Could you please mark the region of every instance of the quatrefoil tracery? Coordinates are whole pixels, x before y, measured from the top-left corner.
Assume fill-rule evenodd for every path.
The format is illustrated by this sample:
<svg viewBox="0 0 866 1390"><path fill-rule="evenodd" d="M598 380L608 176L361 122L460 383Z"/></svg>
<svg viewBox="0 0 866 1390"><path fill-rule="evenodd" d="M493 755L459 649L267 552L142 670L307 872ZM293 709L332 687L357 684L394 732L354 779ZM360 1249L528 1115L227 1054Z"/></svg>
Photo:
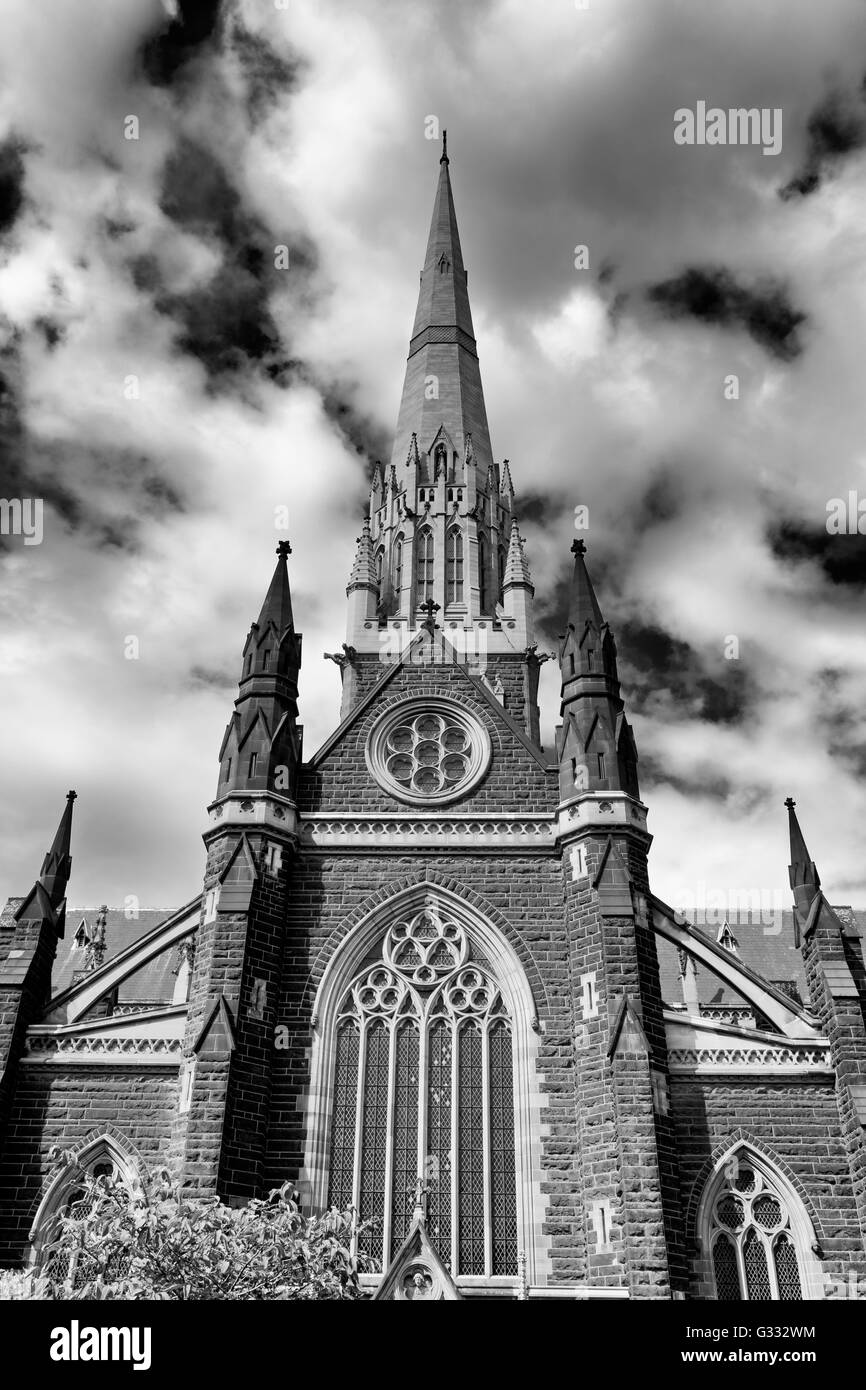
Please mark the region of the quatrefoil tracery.
<svg viewBox="0 0 866 1390"><path fill-rule="evenodd" d="M429 990L468 960L469 948L465 933L458 924L448 919L441 919L426 909L408 921L402 921L391 927L386 936L383 948L384 959L392 968L405 976L420 990Z"/></svg>
<svg viewBox="0 0 866 1390"><path fill-rule="evenodd" d="M498 988L483 968L470 960L470 945L464 929L457 923L425 909L414 917L394 924L386 934L382 948L383 961L366 969L352 984L343 1010L343 1014L388 1020L403 1016L450 1017L458 1023L464 1020L482 1021L507 1014Z"/></svg>

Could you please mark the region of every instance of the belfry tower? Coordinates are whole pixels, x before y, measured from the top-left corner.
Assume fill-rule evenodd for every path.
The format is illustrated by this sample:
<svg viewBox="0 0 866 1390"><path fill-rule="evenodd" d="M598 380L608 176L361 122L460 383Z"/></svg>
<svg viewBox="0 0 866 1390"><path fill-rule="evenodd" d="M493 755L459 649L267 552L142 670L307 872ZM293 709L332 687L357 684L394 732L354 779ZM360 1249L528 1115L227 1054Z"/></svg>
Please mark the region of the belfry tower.
<svg viewBox="0 0 866 1390"><path fill-rule="evenodd" d="M494 462L455 209L445 139L390 465L373 465L369 504L347 590L349 602L345 657L339 659L344 679L342 717L346 716L382 673L382 664L398 658L430 622L471 670L483 675L511 715L538 742L537 694L539 663L536 658L532 608L534 592L514 508L514 493L508 461Z"/></svg>

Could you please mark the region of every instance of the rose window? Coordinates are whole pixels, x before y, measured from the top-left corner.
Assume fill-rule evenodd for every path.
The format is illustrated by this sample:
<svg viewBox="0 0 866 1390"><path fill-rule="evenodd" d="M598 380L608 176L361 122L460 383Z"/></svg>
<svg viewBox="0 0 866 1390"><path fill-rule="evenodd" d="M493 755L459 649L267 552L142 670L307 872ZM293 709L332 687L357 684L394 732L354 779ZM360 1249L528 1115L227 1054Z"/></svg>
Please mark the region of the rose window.
<svg viewBox="0 0 866 1390"><path fill-rule="evenodd" d="M446 802L468 791L484 771L490 756L490 743L483 725L464 710L444 701L412 701L389 714L375 727L367 748L368 767L381 785L399 799L417 802Z"/></svg>

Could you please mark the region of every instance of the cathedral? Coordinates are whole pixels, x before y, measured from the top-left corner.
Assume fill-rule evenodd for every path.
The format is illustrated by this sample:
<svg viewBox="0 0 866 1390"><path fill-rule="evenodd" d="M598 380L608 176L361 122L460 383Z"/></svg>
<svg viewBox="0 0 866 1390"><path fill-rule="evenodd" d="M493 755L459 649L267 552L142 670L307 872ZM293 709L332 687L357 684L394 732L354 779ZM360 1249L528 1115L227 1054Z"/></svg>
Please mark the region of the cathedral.
<svg viewBox="0 0 866 1390"><path fill-rule="evenodd" d="M343 686L339 725L315 753L302 747L302 639L292 601L287 540L240 656L238 693L222 742L215 795L203 816L204 866L190 865L190 900L170 913L72 907L73 791L33 887L8 901L0 918L0 1266L39 1268L48 1220L74 1196L76 1178L48 1162L53 1147L132 1186L143 1172L165 1163L189 1192L240 1204L290 1180L305 1212L355 1208L369 1297L384 1300L809 1300L866 1296L866 988L860 914L829 902L789 799L791 908L772 929L746 909L717 925L685 920L650 888L648 808L641 799L638 752L618 676L616 642L592 583L583 540L574 541L568 616L554 657L539 648L532 582L510 465L493 457L447 154L443 148L391 459L372 468L369 503L348 581L346 642L330 658ZM540 746L538 675L548 658L558 661L562 708L553 749Z"/></svg>

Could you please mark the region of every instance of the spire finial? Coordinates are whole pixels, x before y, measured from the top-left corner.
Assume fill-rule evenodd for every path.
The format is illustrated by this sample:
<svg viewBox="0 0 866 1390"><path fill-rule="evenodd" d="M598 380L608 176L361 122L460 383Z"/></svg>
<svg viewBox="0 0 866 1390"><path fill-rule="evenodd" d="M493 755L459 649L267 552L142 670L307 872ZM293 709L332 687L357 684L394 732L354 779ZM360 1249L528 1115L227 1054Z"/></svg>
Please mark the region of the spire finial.
<svg viewBox="0 0 866 1390"><path fill-rule="evenodd" d="M586 552L586 547L585 542L581 539L576 539L573 543L571 549L571 553L577 555L584 555Z"/></svg>
<svg viewBox="0 0 866 1390"><path fill-rule="evenodd" d="M276 550L276 554L281 557L286 557L292 553L292 549L288 540L279 540Z"/></svg>
<svg viewBox="0 0 866 1390"><path fill-rule="evenodd" d="M440 163L450 164L447 152L447 130L443 130L442 147L442 153L440 159Z"/></svg>
<svg viewBox="0 0 866 1390"><path fill-rule="evenodd" d="M66 797L67 802L74 802L75 799L77 799L77 793L73 790L68 790Z"/></svg>

